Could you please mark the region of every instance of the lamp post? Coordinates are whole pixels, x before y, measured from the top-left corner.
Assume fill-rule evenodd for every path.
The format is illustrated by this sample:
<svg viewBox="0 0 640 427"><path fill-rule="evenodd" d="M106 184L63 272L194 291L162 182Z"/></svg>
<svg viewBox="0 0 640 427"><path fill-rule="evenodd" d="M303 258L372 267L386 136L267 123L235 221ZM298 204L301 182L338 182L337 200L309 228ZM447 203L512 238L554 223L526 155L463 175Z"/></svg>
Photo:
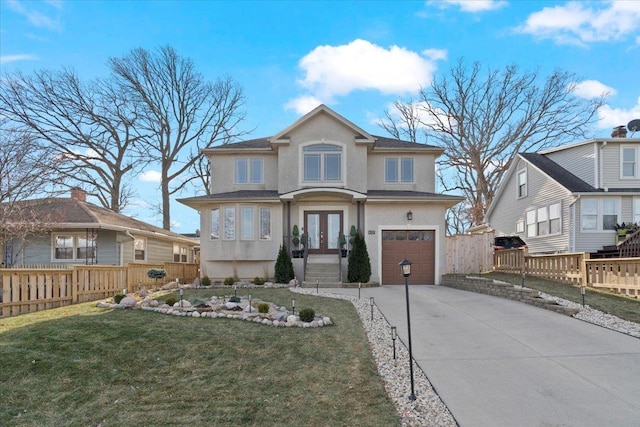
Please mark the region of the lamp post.
<svg viewBox="0 0 640 427"><path fill-rule="evenodd" d="M584 308L585 306L585 300L586 288L585 286L581 286L582 305Z"/></svg>
<svg viewBox="0 0 640 427"><path fill-rule="evenodd" d="M292 299L291 301L292 311L292 315L295 315L295 299Z"/></svg>
<svg viewBox="0 0 640 427"><path fill-rule="evenodd" d="M251 301L252 299L251 294L248 295L249 307L249 313L253 312L252 311Z"/></svg>
<svg viewBox="0 0 640 427"><path fill-rule="evenodd" d="M411 268L412 262L405 258L398 264L401 268L401 272L404 278L406 297L407 318L408 330L408 338L409 360L410 373L411 389L411 393L408 400L412 401L416 400L414 385L413 363L412 352L411 328L410 319L410 306L409 299L408 278L411 274Z"/></svg>
<svg viewBox="0 0 640 427"><path fill-rule="evenodd" d="M373 313L374 301L374 297L370 297L369 302L370 300L371 314L371 321L373 321Z"/></svg>
<svg viewBox="0 0 640 427"><path fill-rule="evenodd" d="M391 329L391 334L393 345L393 358L395 361L396 357L396 347L395 342L397 338L397 328L396 326L392 326Z"/></svg>
<svg viewBox="0 0 640 427"><path fill-rule="evenodd" d="M183 305L183 301L184 289L180 289L179 291L180 299L180 306L182 309Z"/></svg>
<svg viewBox="0 0 640 427"><path fill-rule="evenodd" d="M360 300L361 292L361 282L359 282L358 285L358 300Z"/></svg>

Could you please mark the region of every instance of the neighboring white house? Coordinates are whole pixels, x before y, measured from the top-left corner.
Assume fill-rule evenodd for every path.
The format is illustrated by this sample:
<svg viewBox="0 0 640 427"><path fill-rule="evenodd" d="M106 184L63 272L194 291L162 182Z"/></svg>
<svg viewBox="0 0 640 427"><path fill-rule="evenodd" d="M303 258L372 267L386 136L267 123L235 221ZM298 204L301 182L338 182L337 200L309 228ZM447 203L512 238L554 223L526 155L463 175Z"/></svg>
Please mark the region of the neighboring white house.
<svg viewBox="0 0 640 427"><path fill-rule="evenodd" d="M533 153L519 153L513 161L485 216L486 224L496 230L496 235L518 235L526 242L531 253L594 252L616 243L615 225L623 223L640 223L640 138L625 138L626 132L623 128L615 128L611 138L594 139Z"/></svg>
<svg viewBox="0 0 640 427"><path fill-rule="evenodd" d="M309 236L306 247L309 263L337 262L340 247L338 237L340 233L349 234L352 225L364 235L371 262L372 272L371 282L386 284L403 284L398 263L405 257L413 262L412 284L438 284L445 269L445 210L460 201L461 197L436 194L435 160L443 153L443 148L371 135L324 105L321 105L272 137L250 140L207 149L202 153L209 158L212 174L210 195L179 200L184 204L198 210L201 218L201 274L216 279L233 276L238 278L273 277L276 258L281 244L290 245L293 226ZM293 259L297 277L304 277L304 263L299 259Z"/></svg>

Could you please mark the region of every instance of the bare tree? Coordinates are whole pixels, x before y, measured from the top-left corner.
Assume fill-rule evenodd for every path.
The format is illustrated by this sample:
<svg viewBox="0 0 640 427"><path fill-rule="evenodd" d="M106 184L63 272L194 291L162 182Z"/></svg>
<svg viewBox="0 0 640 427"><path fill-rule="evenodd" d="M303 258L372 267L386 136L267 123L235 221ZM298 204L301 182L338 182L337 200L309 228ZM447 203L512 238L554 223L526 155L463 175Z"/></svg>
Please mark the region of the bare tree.
<svg viewBox="0 0 640 427"><path fill-rule="evenodd" d="M399 113L386 112L387 120L378 123L395 138L407 137L416 143L421 135L425 142L443 147L446 151L439 161L439 170L445 190L462 192L468 202L468 225L483 224L484 215L516 152L536 150L584 138L589 125L595 121L598 108L603 105L605 94L589 101L574 96L577 79L574 74L557 70L541 82L538 71L521 71L514 64L501 71L488 69L484 73L480 63L474 63L470 68L461 60L447 74L434 79L431 86L422 90L417 100L397 101L395 107Z"/></svg>
<svg viewBox="0 0 640 427"><path fill-rule="evenodd" d="M161 171L161 182L163 227L170 230L170 197L181 190L190 182L199 179L198 162L200 150L219 144L224 144L246 133L239 130L238 125L245 118L242 109L244 98L241 88L229 77L212 82L207 81L196 71L192 61L179 55L172 47L166 46L152 52L142 49L135 49L125 56L108 60L110 67L125 91L130 92L144 113L137 126L146 136L144 141L151 153L155 153L153 160L159 164Z"/></svg>
<svg viewBox="0 0 640 427"><path fill-rule="evenodd" d="M5 258L5 248L9 245L16 245L20 247L12 248L10 254L19 253L28 237L45 233L50 229L51 223L48 217L36 214L21 200L45 193L44 189L49 188L53 174L52 162L53 158L49 149L40 145L27 133L13 128L9 120L4 118L0 120L0 247L0 265L9 266L15 262L13 256Z"/></svg>
<svg viewBox="0 0 640 427"><path fill-rule="evenodd" d="M56 153L56 170L65 179L59 180L69 187L81 186L88 194L97 198L103 206L117 212L124 208L133 193L125 178L135 172L136 166L141 167L144 163L135 150L137 141L144 136L137 133L136 125L137 117L136 104L128 100L129 95L110 80L97 80L85 85L73 71L64 70L59 72L49 71L39 71L29 76L18 72L4 77L0 89L0 113L21 125L43 144L48 144Z"/></svg>

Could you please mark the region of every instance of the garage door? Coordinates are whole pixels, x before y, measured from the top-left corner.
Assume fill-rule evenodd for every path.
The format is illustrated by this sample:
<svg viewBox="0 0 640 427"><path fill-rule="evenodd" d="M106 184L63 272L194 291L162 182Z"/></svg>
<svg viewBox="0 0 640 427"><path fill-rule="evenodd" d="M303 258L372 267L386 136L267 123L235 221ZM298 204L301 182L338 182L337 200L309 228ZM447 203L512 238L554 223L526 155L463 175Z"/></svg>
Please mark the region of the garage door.
<svg viewBox="0 0 640 427"><path fill-rule="evenodd" d="M412 271L409 280L409 284L434 284L435 268L435 230L383 230L382 235L382 285L404 284L404 279L400 271L399 262L406 258L412 262Z"/></svg>

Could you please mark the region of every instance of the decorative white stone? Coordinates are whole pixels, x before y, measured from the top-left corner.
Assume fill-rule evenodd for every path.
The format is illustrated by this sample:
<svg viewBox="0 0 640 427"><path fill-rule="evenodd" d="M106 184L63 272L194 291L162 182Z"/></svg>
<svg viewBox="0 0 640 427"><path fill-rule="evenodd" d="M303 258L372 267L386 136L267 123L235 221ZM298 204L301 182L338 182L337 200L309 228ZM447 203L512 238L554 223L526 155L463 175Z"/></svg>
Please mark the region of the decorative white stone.
<svg viewBox="0 0 640 427"><path fill-rule="evenodd" d="M273 326L277 326L275 327L279 326L280 322L277 320L275 320L272 322Z"/></svg>
<svg viewBox="0 0 640 427"><path fill-rule="evenodd" d="M324 326L324 322L322 320L318 320L317 323L319 327L323 327Z"/></svg>
<svg viewBox="0 0 640 427"><path fill-rule="evenodd" d="M313 320L315 321L310 322L310 326L313 328L317 328L319 326L318 321L317 321Z"/></svg>
<svg viewBox="0 0 640 427"><path fill-rule="evenodd" d="M239 304L237 303L232 302L228 302L224 305L225 307L225 308L230 310L235 308L239 306Z"/></svg>
<svg viewBox="0 0 640 427"><path fill-rule="evenodd" d="M191 307L191 303L190 302L186 300L181 300L183 301L178 301L172 306L175 308L187 308Z"/></svg>
<svg viewBox="0 0 640 427"><path fill-rule="evenodd" d="M195 312L192 312L191 316L196 318L200 318L201 316L201 314L197 311L193 311Z"/></svg>
<svg viewBox="0 0 640 427"><path fill-rule="evenodd" d="M325 326L326 325L330 325L332 324L330 318L326 316L325 315L322 319L322 320Z"/></svg>
<svg viewBox="0 0 640 427"><path fill-rule="evenodd" d="M159 301L155 300L153 300L153 299L149 301L148 305L151 307L158 307L159 305Z"/></svg>
<svg viewBox="0 0 640 427"><path fill-rule="evenodd" d="M298 316L293 315L289 315L287 318L287 323L296 323L298 320Z"/></svg>

